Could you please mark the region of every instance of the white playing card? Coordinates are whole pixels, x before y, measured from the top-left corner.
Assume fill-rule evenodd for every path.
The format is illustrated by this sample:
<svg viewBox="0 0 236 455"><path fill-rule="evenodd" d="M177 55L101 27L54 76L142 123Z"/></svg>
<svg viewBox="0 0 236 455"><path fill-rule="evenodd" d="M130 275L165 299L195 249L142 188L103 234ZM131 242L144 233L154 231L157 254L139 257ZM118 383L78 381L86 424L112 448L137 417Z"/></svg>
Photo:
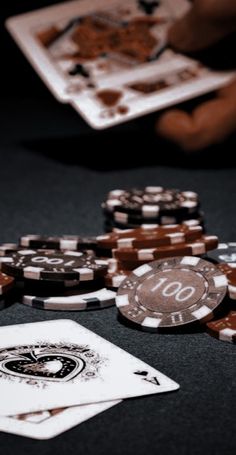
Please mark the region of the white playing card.
<svg viewBox="0 0 236 455"><path fill-rule="evenodd" d="M176 18L184 14L191 4L186 0L161 0L152 7L145 7L145 2L138 0L126 0L125 6L123 0L97 0L93 2L86 0L78 0L64 3L8 19L6 24L9 31L33 66L58 100L70 103L94 129L102 129L167 107L214 90L225 84L235 76L235 72L214 72L202 66L198 62L165 48L167 29Z"/></svg>
<svg viewBox="0 0 236 455"><path fill-rule="evenodd" d="M60 408L47 411L40 411L36 413L16 415L10 417L0 416L0 430L9 433L28 437L36 439L50 439L64 432L106 410L119 403L121 401L110 401L110 402L91 404L87 405L75 406L67 408Z"/></svg>
<svg viewBox="0 0 236 455"><path fill-rule="evenodd" d="M1 392L0 409L0 415L13 415L71 406L101 402L170 391L178 389L179 385L158 371L87 329L70 320L54 320L52 321L42 322L4 327L0 329L0 388Z"/></svg>

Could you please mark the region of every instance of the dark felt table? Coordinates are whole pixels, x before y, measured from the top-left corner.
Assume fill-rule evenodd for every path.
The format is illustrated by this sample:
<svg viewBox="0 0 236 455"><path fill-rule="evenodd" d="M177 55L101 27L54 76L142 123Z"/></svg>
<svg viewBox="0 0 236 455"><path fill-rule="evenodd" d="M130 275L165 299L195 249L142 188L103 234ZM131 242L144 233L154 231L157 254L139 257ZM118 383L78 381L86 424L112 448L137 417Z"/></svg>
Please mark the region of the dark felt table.
<svg viewBox="0 0 236 455"><path fill-rule="evenodd" d="M100 204L108 190L121 187L152 185L160 185L194 190L199 193L206 216L208 232L219 236L222 241L236 241L236 215L235 206L236 194L235 169L231 155L235 149L235 140L213 148L195 158L187 158L178 150L163 142L157 140L151 135L152 116L105 132L93 132L70 107L61 105L53 99L14 46L8 42L16 61L20 63L19 72L25 78L23 87L14 85L11 91L2 89L4 97L1 102L0 199L0 242L17 241L20 235L31 233L56 234L95 234L103 232L103 222ZM55 319L70 318L78 322L168 375L180 384L180 391L172 393L128 400L61 435L51 440L42 442L7 434L0 433L1 454L10 455L57 454L66 455L74 453L91 455L122 454L166 454L171 455L232 454L236 451L235 430L235 346L225 342L219 342L201 330L187 330L182 333L150 334L130 329L118 322L116 308L97 311L74 313L49 312L28 308L16 302L11 307L0 312L0 326ZM210 166L206 163L210 156Z"/></svg>

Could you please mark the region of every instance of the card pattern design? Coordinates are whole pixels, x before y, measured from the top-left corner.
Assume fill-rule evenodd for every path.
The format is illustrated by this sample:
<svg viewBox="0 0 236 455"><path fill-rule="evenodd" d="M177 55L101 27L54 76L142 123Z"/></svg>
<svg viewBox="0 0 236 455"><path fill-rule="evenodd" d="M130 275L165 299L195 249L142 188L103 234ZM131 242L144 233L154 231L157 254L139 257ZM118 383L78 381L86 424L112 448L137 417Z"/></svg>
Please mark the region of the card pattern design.
<svg viewBox="0 0 236 455"><path fill-rule="evenodd" d="M0 377L13 381L24 381L28 384L42 387L46 387L48 383L53 381L58 383L71 381L76 378L83 380L87 380L95 378L99 376L100 366L108 360L103 358L87 345L66 344L60 343L54 344L39 343L29 346L19 346L7 348L0 351Z"/></svg>

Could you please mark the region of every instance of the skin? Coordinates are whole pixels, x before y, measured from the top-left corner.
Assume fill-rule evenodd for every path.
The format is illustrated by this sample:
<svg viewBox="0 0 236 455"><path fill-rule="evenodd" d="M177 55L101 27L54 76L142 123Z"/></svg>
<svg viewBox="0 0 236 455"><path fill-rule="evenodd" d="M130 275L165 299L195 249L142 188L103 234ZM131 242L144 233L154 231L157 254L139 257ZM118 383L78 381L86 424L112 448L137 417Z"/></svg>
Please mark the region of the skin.
<svg viewBox="0 0 236 455"><path fill-rule="evenodd" d="M233 80L230 84L217 91L214 98L199 105L190 113L184 111L177 108L164 111L158 118L156 122L156 130L159 135L179 145L183 150L191 152L200 150L223 141L229 136L236 131L236 80ZM169 41L171 46L179 52L188 53L199 51L204 49L216 43L230 34L236 31L236 0L195 0L192 7L186 15L175 23L169 30Z"/></svg>

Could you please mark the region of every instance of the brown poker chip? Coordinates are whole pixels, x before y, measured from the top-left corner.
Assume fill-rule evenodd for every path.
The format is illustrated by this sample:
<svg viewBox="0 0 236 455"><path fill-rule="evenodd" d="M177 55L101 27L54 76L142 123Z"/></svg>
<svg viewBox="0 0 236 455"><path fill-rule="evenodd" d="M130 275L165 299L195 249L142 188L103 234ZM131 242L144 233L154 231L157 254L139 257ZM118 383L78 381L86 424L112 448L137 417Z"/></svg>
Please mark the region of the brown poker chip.
<svg viewBox="0 0 236 455"><path fill-rule="evenodd" d="M236 311L229 311L225 316L219 319L214 320L208 323L207 324L207 332L211 335L222 341L230 342L232 343L236 343Z"/></svg>
<svg viewBox="0 0 236 455"><path fill-rule="evenodd" d="M229 296L232 300L236 300L236 264L234 263L230 264L226 263L222 263L217 265L219 269L219 270L226 275L228 282L228 292Z"/></svg>
<svg viewBox="0 0 236 455"><path fill-rule="evenodd" d="M225 275L221 273L217 267L213 264L200 258L191 256L184 256L156 261L144 265L136 269L123 281L118 290L116 300L116 305L120 313L124 318L137 325L140 329L150 331L156 331L162 327L172 327L184 325L196 321L206 321L212 319L214 315L214 311L220 304L226 294L227 286L227 281Z"/></svg>
<svg viewBox="0 0 236 455"><path fill-rule="evenodd" d="M151 229L140 228L117 232L112 232L106 235L97 236L98 247L106 249L123 248L148 248L152 247L173 245L195 240L201 237L203 230L201 226L189 226L182 224L178 224L176 225L155 227Z"/></svg>
<svg viewBox="0 0 236 455"><path fill-rule="evenodd" d="M150 261L167 257L185 255L200 255L204 254L208 251L213 249L217 247L218 243L218 238L215 236L203 236L198 240L196 240L191 243L182 243L174 245L155 247L157 248L151 248L137 249L127 248L113 249L113 257L120 260L129 261Z"/></svg>

